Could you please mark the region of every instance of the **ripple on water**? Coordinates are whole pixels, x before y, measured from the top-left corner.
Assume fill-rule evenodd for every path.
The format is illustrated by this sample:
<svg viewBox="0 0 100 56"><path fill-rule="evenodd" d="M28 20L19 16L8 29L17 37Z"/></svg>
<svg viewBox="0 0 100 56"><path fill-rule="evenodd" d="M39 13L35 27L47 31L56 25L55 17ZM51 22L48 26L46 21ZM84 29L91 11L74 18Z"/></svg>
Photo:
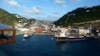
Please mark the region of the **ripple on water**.
<svg viewBox="0 0 100 56"><path fill-rule="evenodd" d="M6 55L11 56L100 56L100 41L98 40L88 40L84 41L70 42L60 43L60 44L56 42L53 36L45 35L41 35L37 36L39 35L34 35L30 38L29 39L25 39L25 41L23 41L23 39L22 35L20 35L15 38L17 39L16 42L11 44L5 45L0 46L0 53L3 53L1 54L0 55L0 56L3 55L8 56Z"/></svg>

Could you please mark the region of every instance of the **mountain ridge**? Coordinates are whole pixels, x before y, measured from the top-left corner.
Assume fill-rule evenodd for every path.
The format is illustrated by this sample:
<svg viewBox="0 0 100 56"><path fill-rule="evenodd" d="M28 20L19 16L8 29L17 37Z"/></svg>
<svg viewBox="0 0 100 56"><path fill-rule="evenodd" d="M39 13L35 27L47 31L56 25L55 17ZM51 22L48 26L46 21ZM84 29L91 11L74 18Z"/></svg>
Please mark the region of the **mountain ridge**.
<svg viewBox="0 0 100 56"><path fill-rule="evenodd" d="M76 25L73 23L78 23L91 21L100 20L100 5L96 6L90 7L81 7L74 10L70 12L69 12L63 16L58 20L53 23L60 26Z"/></svg>

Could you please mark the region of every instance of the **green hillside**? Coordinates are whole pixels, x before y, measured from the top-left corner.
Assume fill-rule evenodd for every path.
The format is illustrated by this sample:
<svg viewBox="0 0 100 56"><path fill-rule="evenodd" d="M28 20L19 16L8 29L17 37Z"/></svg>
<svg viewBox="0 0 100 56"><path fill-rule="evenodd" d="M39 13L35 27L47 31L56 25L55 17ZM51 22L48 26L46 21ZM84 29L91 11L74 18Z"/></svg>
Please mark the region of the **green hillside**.
<svg viewBox="0 0 100 56"><path fill-rule="evenodd" d="M16 23L25 23L26 22L27 23L31 21L27 19L26 18L16 14L12 14L3 9L0 8L0 23L6 24L12 26L16 25L14 24ZM21 22L19 22L19 21L20 21Z"/></svg>
<svg viewBox="0 0 100 56"><path fill-rule="evenodd" d="M9 13L2 9L0 9L0 23L7 24L13 26L15 21L16 23L18 19L13 15Z"/></svg>
<svg viewBox="0 0 100 56"><path fill-rule="evenodd" d="M53 23L60 26L76 25L85 25L88 24L86 25L91 24L95 25L96 23L99 24L100 24L100 22L97 22L97 20L100 20L100 6L96 6L92 7L88 7L78 8L66 14L58 20L55 22ZM95 21L96 21L96 22L95 23Z"/></svg>

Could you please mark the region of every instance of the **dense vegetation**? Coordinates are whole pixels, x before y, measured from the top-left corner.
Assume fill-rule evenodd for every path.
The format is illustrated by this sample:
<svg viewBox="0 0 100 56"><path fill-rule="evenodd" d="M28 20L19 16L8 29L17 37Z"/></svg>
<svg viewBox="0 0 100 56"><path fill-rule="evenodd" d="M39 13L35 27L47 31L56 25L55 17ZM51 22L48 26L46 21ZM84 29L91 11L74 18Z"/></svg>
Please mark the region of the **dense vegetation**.
<svg viewBox="0 0 100 56"><path fill-rule="evenodd" d="M0 9L0 23L2 23L10 25L15 25L13 23L17 21L18 19L16 17L2 9Z"/></svg>
<svg viewBox="0 0 100 56"><path fill-rule="evenodd" d="M12 26L14 26L16 22L17 23L26 23L24 22L29 23L30 23L36 19L31 19L33 20L29 19L26 19L26 18L16 14L12 14L3 9L0 8L0 23L6 24ZM17 15L17 16L16 17L16 15Z"/></svg>
<svg viewBox="0 0 100 56"><path fill-rule="evenodd" d="M80 23L81 25L81 22L86 22L98 20L100 20L100 6L95 6L93 7L88 7L78 8L68 13L55 22L53 22L57 25L62 26L75 25L75 23ZM99 25L100 23L100 22L98 23ZM83 24L85 25L86 23ZM96 23L91 23L94 24ZM87 24L88 24L89 23L87 23Z"/></svg>

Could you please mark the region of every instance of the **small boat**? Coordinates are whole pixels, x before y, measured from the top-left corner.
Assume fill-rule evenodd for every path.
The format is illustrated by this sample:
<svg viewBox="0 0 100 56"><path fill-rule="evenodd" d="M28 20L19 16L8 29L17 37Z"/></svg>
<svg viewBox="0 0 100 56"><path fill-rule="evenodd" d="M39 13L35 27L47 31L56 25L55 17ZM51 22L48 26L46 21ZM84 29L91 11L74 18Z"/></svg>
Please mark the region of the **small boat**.
<svg viewBox="0 0 100 56"><path fill-rule="evenodd" d="M24 33L23 36L24 38L28 38L32 36L33 34L33 32L32 31L28 31Z"/></svg>
<svg viewBox="0 0 100 56"><path fill-rule="evenodd" d="M56 41L76 41L85 40L85 38L80 38L72 37L74 38L66 37L55 37L56 39Z"/></svg>
<svg viewBox="0 0 100 56"><path fill-rule="evenodd" d="M23 37L26 37L24 38L28 37L28 34L24 34Z"/></svg>
<svg viewBox="0 0 100 56"><path fill-rule="evenodd" d="M25 34L23 35L24 39L30 38L32 35Z"/></svg>
<svg viewBox="0 0 100 56"><path fill-rule="evenodd" d="M28 38L32 37L32 34L26 33L24 34L23 35L24 39L28 39Z"/></svg>

